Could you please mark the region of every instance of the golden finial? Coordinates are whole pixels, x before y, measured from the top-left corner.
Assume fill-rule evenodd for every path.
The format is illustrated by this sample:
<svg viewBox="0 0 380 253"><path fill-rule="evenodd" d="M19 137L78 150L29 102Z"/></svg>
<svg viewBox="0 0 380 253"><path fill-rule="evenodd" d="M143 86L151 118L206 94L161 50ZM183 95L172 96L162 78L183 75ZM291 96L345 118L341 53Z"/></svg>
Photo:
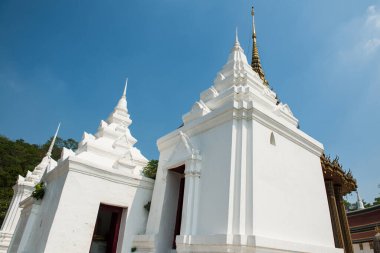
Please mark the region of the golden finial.
<svg viewBox="0 0 380 253"><path fill-rule="evenodd" d="M252 69L256 72L263 81L265 85L269 86L269 84L267 80L265 78L265 74L261 65L261 63L257 45L256 36L255 26L254 17L254 8L253 5L251 9L252 21L252 41L253 39L252 54L251 65Z"/></svg>

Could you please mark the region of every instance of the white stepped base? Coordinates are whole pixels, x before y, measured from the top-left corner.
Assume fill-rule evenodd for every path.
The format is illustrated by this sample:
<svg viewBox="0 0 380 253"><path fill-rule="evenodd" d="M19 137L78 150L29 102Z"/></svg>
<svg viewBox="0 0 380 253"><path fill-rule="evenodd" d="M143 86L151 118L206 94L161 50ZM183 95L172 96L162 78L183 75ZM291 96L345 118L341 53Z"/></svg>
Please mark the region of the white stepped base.
<svg viewBox="0 0 380 253"><path fill-rule="evenodd" d="M343 249L339 249L320 245L314 245L278 240L259 236L249 235L214 235L212 236L177 236L176 240L177 242L177 249L173 252L180 253L249 253L326 253L344 253ZM155 252L155 236L151 235L140 235L135 238L134 244L137 248L137 253L173 253L172 249L167 252Z"/></svg>
<svg viewBox="0 0 380 253"><path fill-rule="evenodd" d="M343 249L339 249L318 245L313 245L294 242L285 241L253 235L215 235L211 236L177 236L177 253L190 253L194 252L201 253L211 252L220 253L229 252L244 253L248 252L263 253L331 253L343 253Z"/></svg>
<svg viewBox="0 0 380 253"><path fill-rule="evenodd" d="M10 244L13 234L2 231L0 231L0 253L6 253Z"/></svg>

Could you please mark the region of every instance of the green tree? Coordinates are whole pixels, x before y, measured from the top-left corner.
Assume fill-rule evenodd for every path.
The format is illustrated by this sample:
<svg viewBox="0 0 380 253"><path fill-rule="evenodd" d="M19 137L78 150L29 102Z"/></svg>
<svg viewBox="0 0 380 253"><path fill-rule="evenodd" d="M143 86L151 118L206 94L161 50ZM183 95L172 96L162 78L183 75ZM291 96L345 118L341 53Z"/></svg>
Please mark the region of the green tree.
<svg viewBox="0 0 380 253"><path fill-rule="evenodd" d="M2 224L13 195L12 187L16 182L18 175L25 176L28 170L31 171L38 165L46 154L51 143L52 137L43 145L30 144L21 139L13 141L4 136L0 136L0 224ZM78 144L75 140L71 139L64 140L58 137L52 152L52 158L56 160L59 159L61 151L63 147L72 148L76 149Z"/></svg>
<svg viewBox="0 0 380 253"><path fill-rule="evenodd" d="M376 197L374 200L373 205L380 205L380 197Z"/></svg>
<svg viewBox="0 0 380 253"><path fill-rule="evenodd" d="M144 167L143 172L142 172L144 176L150 178L155 179L156 177L157 170L158 166L158 160L150 160L147 165L148 166Z"/></svg>
<svg viewBox="0 0 380 253"><path fill-rule="evenodd" d="M65 140L59 137L57 137L53 148L51 157L55 160L58 160L60 157L61 152L63 148L64 147L69 149L76 150L78 147L78 142L71 138ZM48 150L53 139L53 136L41 146L41 148L44 154L46 154Z"/></svg>
<svg viewBox="0 0 380 253"><path fill-rule="evenodd" d="M348 201L344 199L343 202L346 210L351 210L352 206L352 205L353 204Z"/></svg>
<svg viewBox="0 0 380 253"><path fill-rule="evenodd" d="M364 199L362 201L365 208L368 208L372 206L371 203L366 202Z"/></svg>

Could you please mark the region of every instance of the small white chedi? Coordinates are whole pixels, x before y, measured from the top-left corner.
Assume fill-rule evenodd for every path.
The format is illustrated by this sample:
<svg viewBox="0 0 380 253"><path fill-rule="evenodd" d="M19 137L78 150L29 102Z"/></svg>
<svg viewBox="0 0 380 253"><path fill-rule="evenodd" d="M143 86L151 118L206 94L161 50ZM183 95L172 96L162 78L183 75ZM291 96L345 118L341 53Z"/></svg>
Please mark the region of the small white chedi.
<svg viewBox="0 0 380 253"><path fill-rule="evenodd" d="M128 127L132 122L128 113L125 87L123 95L114 110L106 121L101 121L98 131L94 136L85 132L76 152L67 149L63 150L60 160L52 166L48 167L41 179L46 185L46 191L42 200L37 200L31 197L27 198L19 203L22 209L20 218L9 247L8 252L23 252L28 253L51 252L58 253L107 252L130 252L133 235L145 233L147 211L143 208L151 199L154 181L141 175L142 170L146 165L148 161L134 145L137 141L131 134Z"/></svg>
<svg viewBox="0 0 380 253"><path fill-rule="evenodd" d="M56 132L53 138L47 153L40 163L35 168L32 172L28 171L25 178L19 175L18 179L15 185L13 186L14 194L1 228L0 233L0 253L6 253L19 220L22 208L20 208L20 202L31 196L34 189L34 186L40 182L42 176L47 168L54 167L57 165L56 161L51 158L51 155L56 138L59 130L60 124L59 124Z"/></svg>

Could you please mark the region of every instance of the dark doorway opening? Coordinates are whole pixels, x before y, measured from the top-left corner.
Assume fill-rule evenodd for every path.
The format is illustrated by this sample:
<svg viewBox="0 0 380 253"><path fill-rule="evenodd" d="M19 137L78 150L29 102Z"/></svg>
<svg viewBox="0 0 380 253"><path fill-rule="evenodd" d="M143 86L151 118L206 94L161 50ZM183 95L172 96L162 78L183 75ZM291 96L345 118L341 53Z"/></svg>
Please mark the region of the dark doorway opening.
<svg viewBox="0 0 380 253"><path fill-rule="evenodd" d="M185 168L185 164L181 166L170 170L170 171L179 175L180 179L179 185L178 196L177 206L176 219L174 230L174 235L172 245L172 249L176 249L176 236L180 234L182 217L183 201L184 194L185 180L184 174Z"/></svg>
<svg viewBox="0 0 380 253"><path fill-rule="evenodd" d="M116 253L119 232L123 208L101 204L100 205L93 235L90 249L90 253Z"/></svg>

